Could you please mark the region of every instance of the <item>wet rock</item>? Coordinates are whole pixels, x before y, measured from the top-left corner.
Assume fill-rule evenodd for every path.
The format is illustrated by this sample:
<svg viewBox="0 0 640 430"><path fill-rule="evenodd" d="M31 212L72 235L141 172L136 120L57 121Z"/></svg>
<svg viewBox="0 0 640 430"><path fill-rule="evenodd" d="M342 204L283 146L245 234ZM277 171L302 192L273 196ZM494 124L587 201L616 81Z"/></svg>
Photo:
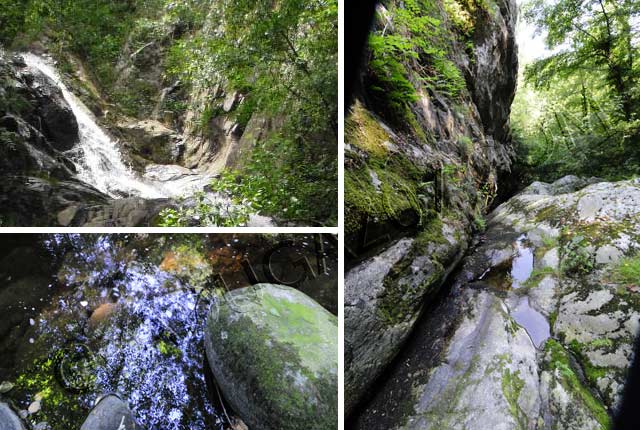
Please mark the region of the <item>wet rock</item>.
<svg viewBox="0 0 640 430"><path fill-rule="evenodd" d="M45 179L36 177L15 175L6 177L0 183L0 216L8 223L21 226L27 225L32 226L53 226L58 225L58 214L70 206L77 205L85 206L102 205L108 203L108 197L92 187L72 179L61 181L54 179ZM62 222L69 222L69 213L61 217Z"/></svg>
<svg viewBox="0 0 640 430"><path fill-rule="evenodd" d="M473 304L468 316L456 330L442 364L434 369L426 386L412 387L417 396L412 412L402 429L496 429L535 428L540 410L540 401L538 395L539 378L537 369L535 348L525 331L514 323L504 303L492 295L482 291L477 295L470 296L468 302Z"/></svg>
<svg viewBox="0 0 640 430"><path fill-rule="evenodd" d="M143 120L145 121L127 122L119 124L118 128L125 138L128 145L132 147L134 153L142 157L155 163L166 164L171 164L177 162L179 155L179 147L180 137L177 133L158 121L152 120Z"/></svg>
<svg viewBox="0 0 640 430"><path fill-rule="evenodd" d="M56 149L62 151L66 151L72 149L79 140L79 127L71 108L65 100L61 91L53 81L38 70L27 68L28 72L23 72L24 79L28 82L36 103L37 110L37 114L41 119L42 131Z"/></svg>
<svg viewBox="0 0 640 430"><path fill-rule="evenodd" d="M437 293L444 279L460 257L463 248L464 235L455 236L449 233L456 228L446 223L429 240L403 238L380 254L363 262L350 270L345 277L345 409L347 416L363 398L373 382L393 359L406 339L428 299Z"/></svg>
<svg viewBox="0 0 640 430"><path fill-rule="evenodd" d="M452 283L450 294L440 306L448 312L431 315L418 325L423 332L441 332L441 327L451 327L437 340L438 344L412 345L411 354L387 370L388 376L371 403L358 417L356 428L403 428L461 428L474 429L558 428L581 430L610 428L610 413L618 406L631 359L634 340L640 327L640 295L615 281L616 264L624 256L636 256L640 251L640 188L636 181L604 182L568 177L551 184L535 184L501 205L490 215L488 227L479 245L465 259L464 265ZM523 246L533 258L532 269L522 277L514 272L514 266L522 260ZM451 315L463 315L461 321L445 322ZM381 420L386 425L370 426ZM388 409L389 397L395 400ZM418 339L429 338L421 332ZM430 363L421 369L419 363Z"/></svg>
<svg viewBox="0 0 640 430"><path fill-rule="evenodd" d="M540 262L540 266L553 269L558 269L559 265L559 257L557 248L553 248L553 249L546 251Z"/></svg>
<svg viewBox="0 0 640 430"><path fill-rule="evenodd" d="M205 343L209 364L225 398L251 429L331 429L337 426L337 383L338 343L337 318L302 293L292 288L270 284L259 284L227 293L218 304L213 305L207 320Z"/></svg>
<svg viewBox="0 0 640 430"><path fill-rule="evenodd" d="M140 430L131 411L129 409L125 402L115 395L107 395L100 400L91 412L79 430Z"/></svg>
<svg viewBox="0 0 640 430"><path fill-rule="evenodd" d="M0 430L25 430L25 427L18 416L11 410L7 404L0 402Z"/></svg>

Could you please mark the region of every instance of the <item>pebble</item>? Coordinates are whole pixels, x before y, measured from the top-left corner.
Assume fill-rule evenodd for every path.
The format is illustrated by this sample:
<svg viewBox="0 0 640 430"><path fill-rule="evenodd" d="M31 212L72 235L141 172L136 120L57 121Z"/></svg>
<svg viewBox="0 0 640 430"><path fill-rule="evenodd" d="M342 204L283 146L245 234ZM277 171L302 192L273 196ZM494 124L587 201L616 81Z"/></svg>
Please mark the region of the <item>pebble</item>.
<svg viewBox="0 0 640 430"><path fill-rule="evenodd" d="M13 389L14 385L14 384L8 381L2 381L4 382L0 383L0 393L5 393Z"/></svg>
<svg viewBox="0 0 640 430"><path fill-rule="evenodd" d="M34 401L29 405L28 410L29 414L34 414L41 410L41 405L40 401Z"/></svg>

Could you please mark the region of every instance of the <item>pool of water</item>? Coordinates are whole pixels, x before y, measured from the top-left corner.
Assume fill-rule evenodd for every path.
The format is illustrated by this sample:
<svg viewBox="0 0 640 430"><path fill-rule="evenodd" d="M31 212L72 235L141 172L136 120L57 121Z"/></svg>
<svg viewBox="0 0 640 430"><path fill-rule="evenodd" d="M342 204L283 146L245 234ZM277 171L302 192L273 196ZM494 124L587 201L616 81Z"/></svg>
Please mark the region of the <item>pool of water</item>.
<svg viewBox="0 0 640 430"><path fill-rule="evenodd" d="M511 311L511 315L518 325L525 329L535 346L539 348L543 345L544 341L550 337L550 326L546 318L531 305L524 289L525 283L530 277L534 268L534 250L529 245L527 237L524 233L518 237L513 244L514 252L512 259L486 270L478 279L483 285L501 294L508 295L518 291L521 296L517 299L515 308Z"/></svg>
<svg viewBox="0 0 640 430"><path fill-rule="evenodd" d="M0 331L0 380L14 385L10 391L0 395L0 400L9 403L32 426L55 429L80 428L98 395L116 391L127 401L140 424L147 430L226 428L226 418L211 387L206 382L207 369L203 344L203 326L211 300L225 289L233 289L276 278L283 282L293 282L331 311L337 310L337 284L333 282L336 270L334 238L326 236L306 236L292 237L241 235L8 235L0 247Z"/></svg>

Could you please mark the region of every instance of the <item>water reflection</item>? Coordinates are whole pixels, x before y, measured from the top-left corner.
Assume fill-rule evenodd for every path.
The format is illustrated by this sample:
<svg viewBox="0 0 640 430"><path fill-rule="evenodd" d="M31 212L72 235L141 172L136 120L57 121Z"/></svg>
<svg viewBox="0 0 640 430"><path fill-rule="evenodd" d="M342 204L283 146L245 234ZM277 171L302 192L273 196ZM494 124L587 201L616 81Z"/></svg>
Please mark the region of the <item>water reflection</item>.
<svg viewBox="0 0 640 430"><path fill-rule="evenodd" d="M515 243L516 254L512 261L511 274L512 284L512 288L516 289L521 287L523 282L525 282L530 276L533 270L534 258L533 250L525 245L526 235L520 235Z"/></svg>
<svg viewBox="0 0 640 430"><path fill-rule="evenodd" d="M534 345L538 348L550 337L550 326L545 317L539 312L534 309L530 306L528 297L522 297L519 302L516 308L512 313L512 316L516 322L526 330Z"/></svg>
<svg viewBox="0 0 640 430"><path fill-rule="evenodd" d="M0 310L8 316L0 326L3 350L0 354L0 378L16 384L4 397L33 425L45 422L54 429L79 428L98 395L117 391L126 400L144 429L223 429L227 424L224 414L213 404L206 382L203 343L203 322L215 290L233 289L278 278L281 282L294 283L331 311L337 313L336 240L330 236L184 235L49 235L11 238L0 245ZM28 407L37 401L42 407L30 415Z"/></svg>

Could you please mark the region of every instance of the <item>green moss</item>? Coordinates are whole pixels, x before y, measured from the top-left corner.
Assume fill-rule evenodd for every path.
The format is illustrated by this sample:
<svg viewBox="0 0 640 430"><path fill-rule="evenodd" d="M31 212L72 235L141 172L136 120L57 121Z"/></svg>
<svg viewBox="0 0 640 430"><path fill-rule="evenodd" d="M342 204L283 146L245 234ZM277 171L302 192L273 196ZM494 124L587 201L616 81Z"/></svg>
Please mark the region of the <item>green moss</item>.
<svg viewBox="0 0 640 430"><path fill-rule="evenodd" d="M326 370L327 363L323 361L326 357L319 353L318 345L335 345L335 356L338 357L337 342L332 342L337 328L337 319L326 311L315 309L305 304L295 303L285 299L275 297L265 293L262 297L262 307L269 312L270 327L277 329L275 337L293 345L300 355L301 362L308 368L319 373ZM307 329L312 326L318 329L314 331Z"/></svg>
<svg viewBox="0 0 640 430"><path fill-rule="evenodd" d="M512 373L509 369L505 368L502 373L501 384L503 395L509 406L509 410L516 422L518 430L525 430L528 428L527 421L527 417L518 403L518 400L524 386L524 381L519 376L519 370Z"/></svg>
<svg viewBox="0 0 640 430"><path fill-rule="evenodd" d="M609 369L593 365L585 353L586 349L602 348L606 347L610 348L614 346L612 339L597 339L586 344L583 344L574 339L569 344L569 348L580 361L586 378L588 382L591 386L597 386L598 380L603 377L607 376L610 371Z"/></svg>
<svg viewBox="0 0 640 430"><path fill-rule="evenodd" d="M534 220L537 223L541 223L545 222L553 226L557 226L561 224L564 219L568 216L568 212L565 209L553 204L543 208L536 213Z"/></svg>
<svg viewBox="0 0 640 430"><path fill-rule="evenodd" d="M412 263L417 255L422 255L427 250L426 246L446 240L442 236L442 222L438 219L434 219L427 230L421 233L414 242L412 250L399 262L392 268L383 281L383 292L378 299L378 316L389 325L394 325L411 320L416 317L426 299L431 295L436 293L445 272L444 266L437 260L435 255L430 255L432 267L424 280L418 284L414 284L412 280L405 280L413 272Z"/></svg>
<svg viewBox="0 0 640 430"><path fill-rule="evenodd" d="M443 233L443 220L437 216L432 218L425 224L423 229L418 234L415 239L414 248L421 250L426 250L428 246L432 246L435 244L446 244L448 243Z"/></svg>
<svg viewBox="0 0 640 430"><path fill-rule="evenodd" d="M612 279L616 282L622 284L640 286L640 254L636 254L636 255L623 258L612 268Z"/></svg>
<svg viewBox="0 0 640 430"><path fill-rule="evenodd" d="M553 333L554 328L556 320L557 320L558 314L559 313L558 309L556 309L550 313L549 317L549 321L551 332Z"/></svg>
<svg viewBox="0 0 640 430"><path fill-rule="evenodd" d="M306 366L304 355L309 351L303 351L304 346L292 347L290 333L274 335L273 327L259 325L258 320L265 318L278 322L280 318L286 319L287 323L279 322L284 331L290 323L308 320L311 316L307 310L282 304L277 298L273 300L262 297L260 303L272 307L274 311L258 318L252 310L242 305L243 301L235 301L231 304L221 304L218 319L209 318L208 323L212 344L216 346L217 357L209 357L221 369L225 369L223 380L230 381L231 374L234 382L243 381L234 393L245 393L228 398L235 408L249 407L244 402L260 402L262 411L272 414L269 421L277 427L292 430L299 427L300 423L308 423L310 429L328 428L336 425L337 413L337 376L325 367L321 369ZM313 387L312 391L293 387L300 387L300 378L310 381L305 387ZM329 356L315 352L315 361ZM311 353L322 346L317 344L307 348ZM337 349L336 345L335 362L337 367ZM316 339L309 333L310 340Z"/></svg>
<svg viewBox="0 0 640 430"><path fill-rule="evenodd" d="M556 270L550 267L544 267L542 268L537 268L532 271L529 277L522 285L525 287L525 291L529 289L537 287L542 280L547 276L553 276L557 275Z"/></svg>
<svg viewBox="0 0 640 430"><path fill-rule="evenodd" d="M58 367L65 352L60 350L53 355L37 359L18 376L14 390L14 394L24 393L28 395L29 401L34 401L37 394L41 399L41 409L35 416L29 416L29 420L32 426L43 421L47 422L54 428L78 428L88 411L80 406L77 396L68 393L58 381Z"/></svg>
<svg viewBox="0 0 640 430"><path fill-rule="evenodd" d="M182 358L182 351L175 345L171 343L164 340L160 340L157 344L157 347L160 353L165 356L172 356L176 358Z"/></svg>
<svg viewBox="0 0 640 430"><path fill-rule="evenodd" d="M345 141L362 149L374 156L379 157L387 156L388 151L384 143L390 141L390 136L373 116L364 108L360 102L356 102L345 122Z"/></svg>
<svg viewBox="0 0 640 430"><path fill-rule="evenodd" d="M600 400L594 396L588 387L584 386L580 379L572 367L569 354L555 339L549 339L545 345L545 351L548 359L545 363L545 370L555 372L559 375L561 384L568 392L572 393L576 401L580 401L604 429L609 429L611 425L611 420L605 408Z"/></svg>
<svg viewBox="0 0 640 430"><path fill-rule="evenodd" d="M347 234L357 232L367 221L384 222L399 220L408 211L412 211L421 219L425 212L418 196L419 177L411 164L400 155L396 155L385 166L371 161L366 165L351 169L346 169L344 181L345 193L345 230ZM379 182L376 188L373 182L373 174Z"/></svg>

